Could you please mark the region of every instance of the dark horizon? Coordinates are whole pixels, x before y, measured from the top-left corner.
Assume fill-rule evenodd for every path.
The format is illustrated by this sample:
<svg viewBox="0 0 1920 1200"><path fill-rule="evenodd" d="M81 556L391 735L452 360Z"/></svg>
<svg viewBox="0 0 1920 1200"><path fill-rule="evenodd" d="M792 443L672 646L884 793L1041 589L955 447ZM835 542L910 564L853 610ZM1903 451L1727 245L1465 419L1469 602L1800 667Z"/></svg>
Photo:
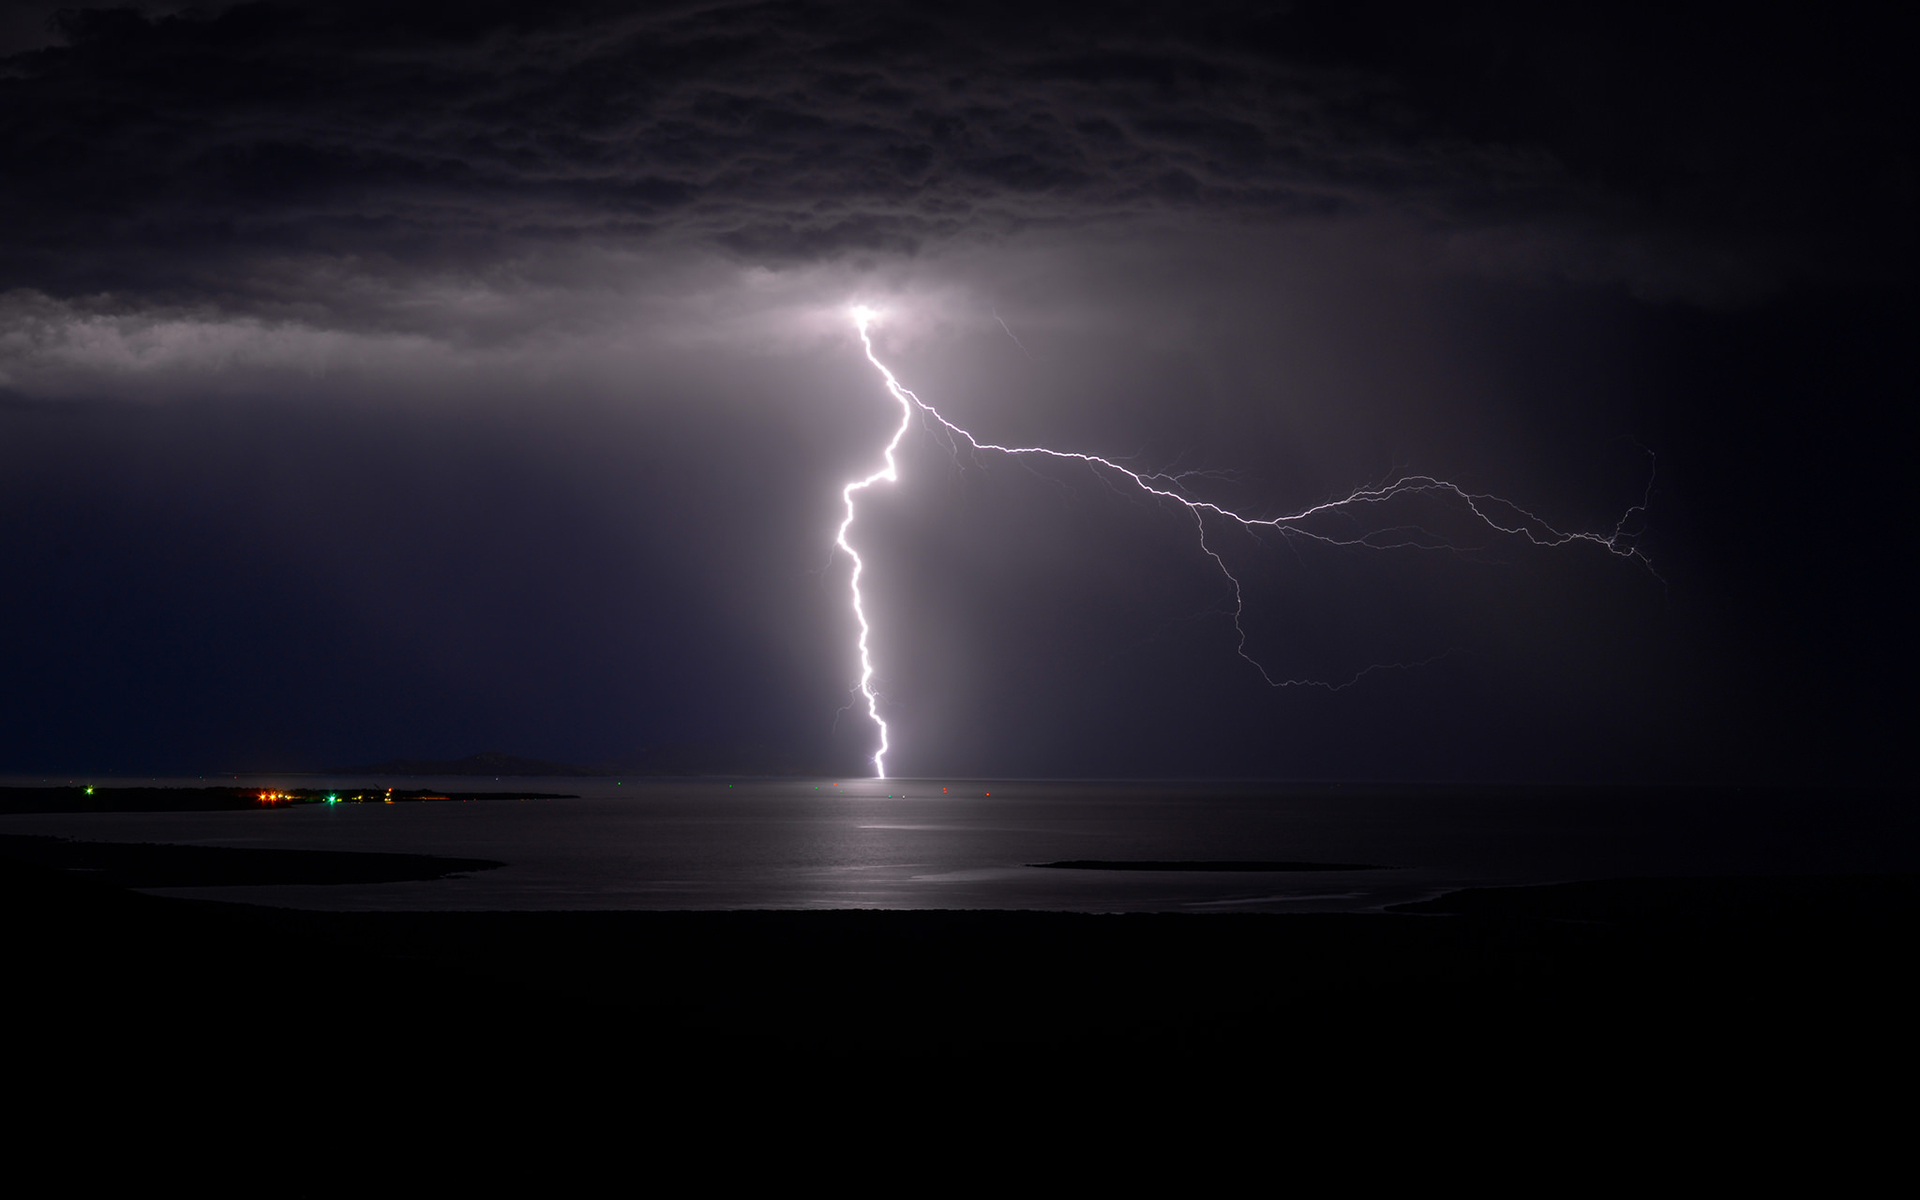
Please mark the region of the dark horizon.
<svg viewBox="0 0 1920 1200"><path fill-rule="evenodd" d="M855 301L887 309L874 342L902 382L986 438L1103 455L1190 478L1193 495L1255 515L1291 512L1412 474L1510 498L1561 530L1606 531L1646 499L1625 541L1646 563L1585 543L1543 549L1431 508L1389 515L1457 554L1209 532L1244 586L1247 649L1282 678L1336 681L1390 663L1345 691L1270 687L1237 653L1230 592L1176 513L1081 470L960 453L923 420L900 443L901 479L860 502L878 682L901 777L1905 786L1915 648L1904 579L1913 513L1898 397L1915 395L1910 87L1892 6L1742 16L1642 5L1195 5L1007 6L929 15L908 4L674 6L142 3L21 5L0 26L0 375L0 774L165 776L455 759L491 746L550 763L757 762L856 777L874 740L857 704L846 557L831 553L842 484L867 472L897 419L845 316Z"/></svg>

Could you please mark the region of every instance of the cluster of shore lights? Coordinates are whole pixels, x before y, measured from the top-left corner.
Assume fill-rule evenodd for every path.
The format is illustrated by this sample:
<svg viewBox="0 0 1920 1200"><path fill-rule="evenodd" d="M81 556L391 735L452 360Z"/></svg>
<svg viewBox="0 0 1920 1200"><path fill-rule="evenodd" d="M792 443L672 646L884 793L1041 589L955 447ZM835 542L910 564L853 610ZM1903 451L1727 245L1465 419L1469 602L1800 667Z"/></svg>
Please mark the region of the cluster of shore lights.
<svg viewBox="0 0 1920 1200"><path fill-rule="evenodd" d="M290 803L298 801L322 801L329 804L338 804L342 798L338 793L330 793L323 797L315 795L298 795L292 792L262 791L257 794L258 801L265 804ZM389 803L393 803L392 797L393 787L387 787L384 793L364 794L357 794L347 798L357 802L376 799Z"/></svg>

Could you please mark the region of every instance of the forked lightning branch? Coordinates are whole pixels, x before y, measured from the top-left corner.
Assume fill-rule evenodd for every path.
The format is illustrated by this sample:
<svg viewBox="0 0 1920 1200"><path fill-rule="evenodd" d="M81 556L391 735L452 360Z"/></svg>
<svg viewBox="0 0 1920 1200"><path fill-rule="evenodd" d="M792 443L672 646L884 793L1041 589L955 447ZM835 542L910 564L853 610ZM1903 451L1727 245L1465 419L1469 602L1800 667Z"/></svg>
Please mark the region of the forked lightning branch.
<svg viewBox="0 0 1920 1200"><path fill-rule="evenodd" d="M1562 531L1509 501L1493 495L1473 493L1447 481L1427 476L1407 476L1287 515L1255 518L1188 494L1175 476L1141 472L1097 455L1037 446L1009 446L982 441L903 385L875 351L871 332L881 313L860 304L849 310L867 356L900 409L900 421L881 451L876 470L843 486L844 514L834 544L851 559L850 598L858 633L858 691L880 740L872 759L877 777L886 778L885 759L892 745L874 685L872 629L861 587L866 564L851 539L860 494L879 484L898 481L897 450L919 412L974 450L1015 457L1031 456L1084 465L1185 512L1193 520L1198 547L1211 559L1232 590L1236 651L1272 688L1309 687L1338 691L1383 668L1421 664L1371 664L1343 682L1278 677L1248 651L1243 587L1209 537L1209 522L1217 529L1265 530L1335 546L1375 549L1457 549L1452 543L1425 527L1394 523L1368 524L1366 518L1391 503L1417 497L1450 506L1482 529L1549 548L1585 542L1652 568L1634 543L1636 521L1645 512L1653 482L1641 502L1628 509L1609 533ZM1331 530L1329 517L1339 517L1351 533Z"/></svg>

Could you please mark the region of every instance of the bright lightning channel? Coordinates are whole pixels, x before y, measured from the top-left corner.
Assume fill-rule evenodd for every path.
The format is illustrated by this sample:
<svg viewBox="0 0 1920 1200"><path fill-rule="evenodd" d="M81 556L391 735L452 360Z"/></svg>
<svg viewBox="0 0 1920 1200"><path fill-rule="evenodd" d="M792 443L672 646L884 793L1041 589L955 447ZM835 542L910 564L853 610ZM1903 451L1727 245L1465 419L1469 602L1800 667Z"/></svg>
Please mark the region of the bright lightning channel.
<svg viewBox="0 0 1920 1200"><path fill-rule="evenodd" d="M872 757L877 778L885 778L884 758L889 748L888 727L879 712L878 699L872 685L874 671L870 648L871 627L865 611L860 585L865 564L847 537L856 515L855 495L879 482L896 482L898 477L895 452L910 426L913 410L909 393L899 385L890 371L875 357L867 329L879 313L865 306L854 306L852 315L866 349L867 356L884 376L889 390L902 407L901 421L883 450L883 466L864 478L849 482L843 489L845 516L837 532L835 544L851 558L853 565L850 586L853 611L859 628L858 653L861 666L858 688L864 698L869 716L880 732L879 748Z"/></svg>
<svg viewBox="0 0 1920 1200"><path fill-rule="evenodd" d="M880 482L898 482L896 451L918 410L973 449L1013 456L1034 456L1084 464L1122 478L1149 495L1181 506L1194 518L1199 545L1233 588L1237 652L1271 687L1314 687L1343 691L1376 670L1424 664L1371 664L1340 684L1308 679L1279 679L1247 651L1242 584L1207 538L1206 518L1212 516L1251 531L1265 528L1334 546L1454 550L1459 548L1418 526L1394 526L1347 537L1306 527L1306 522L1335 515L1347 515L1403 497L1423 496L1456 501L1488 530L1523 537L1536 546L1555 547L1577 542L1592 543L1619 557L1637 560L1651 572L1651 563L1635 544L1632 526L1651 500L1652 478L1640 503L1630 506L1609 534L1558 530L1534 514L1501 497L1469 492L1450 482L1427 476L1407 476L1287 515L1256 519L1207 501L1192 499L1175 489L1180 477L1137 471L1097 455L1039 447L1007 446L980 440L903 386L875 352L870 331L880 312L863 304L849 310L868 359L901 409L901 421L882 451L882 467L842 488L846 512L834 543L852 559L851 605L858 626L859 692L881 739L872 760L877 778L886 778L884 759L890 747L888 726L880 714L870 647L871 628L860 587L865 564L847 537L856 517L856 495ZM1493 509L1510 510L1519 519L1508 525L1495 517Z"/></svg>

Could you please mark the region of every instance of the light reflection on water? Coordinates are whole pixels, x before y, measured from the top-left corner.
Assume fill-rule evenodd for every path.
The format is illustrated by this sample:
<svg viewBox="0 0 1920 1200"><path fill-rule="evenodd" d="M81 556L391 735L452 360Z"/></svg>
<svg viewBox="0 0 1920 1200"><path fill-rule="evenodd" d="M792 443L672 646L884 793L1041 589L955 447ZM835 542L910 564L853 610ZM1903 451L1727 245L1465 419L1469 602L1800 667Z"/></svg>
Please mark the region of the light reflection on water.
<svg viewBox="0 0 1920 1200"><path fill-rule="evenodd" d="M302 806L247 812L0 816L0 831L105 840L416 853L495 859L510 865L464 878L376 885L164 889L173 894L327 909L1020 908L1081 911L1295 912L1368 910L1458 887L1617 876L1910 870L1920 863L1913 818L1903 796L1836 791L1347 787L1258 784L959 781L644 781L461 778L402 781L401 787L579 793L578 799ZM1069 859L1375 862L1382 870L1329 872L1131 872L1038 869L1027 864ZM245 786L366 787L370 778L239 778ZM128 784L206 786L197 780L127 780Z"/></svg>

